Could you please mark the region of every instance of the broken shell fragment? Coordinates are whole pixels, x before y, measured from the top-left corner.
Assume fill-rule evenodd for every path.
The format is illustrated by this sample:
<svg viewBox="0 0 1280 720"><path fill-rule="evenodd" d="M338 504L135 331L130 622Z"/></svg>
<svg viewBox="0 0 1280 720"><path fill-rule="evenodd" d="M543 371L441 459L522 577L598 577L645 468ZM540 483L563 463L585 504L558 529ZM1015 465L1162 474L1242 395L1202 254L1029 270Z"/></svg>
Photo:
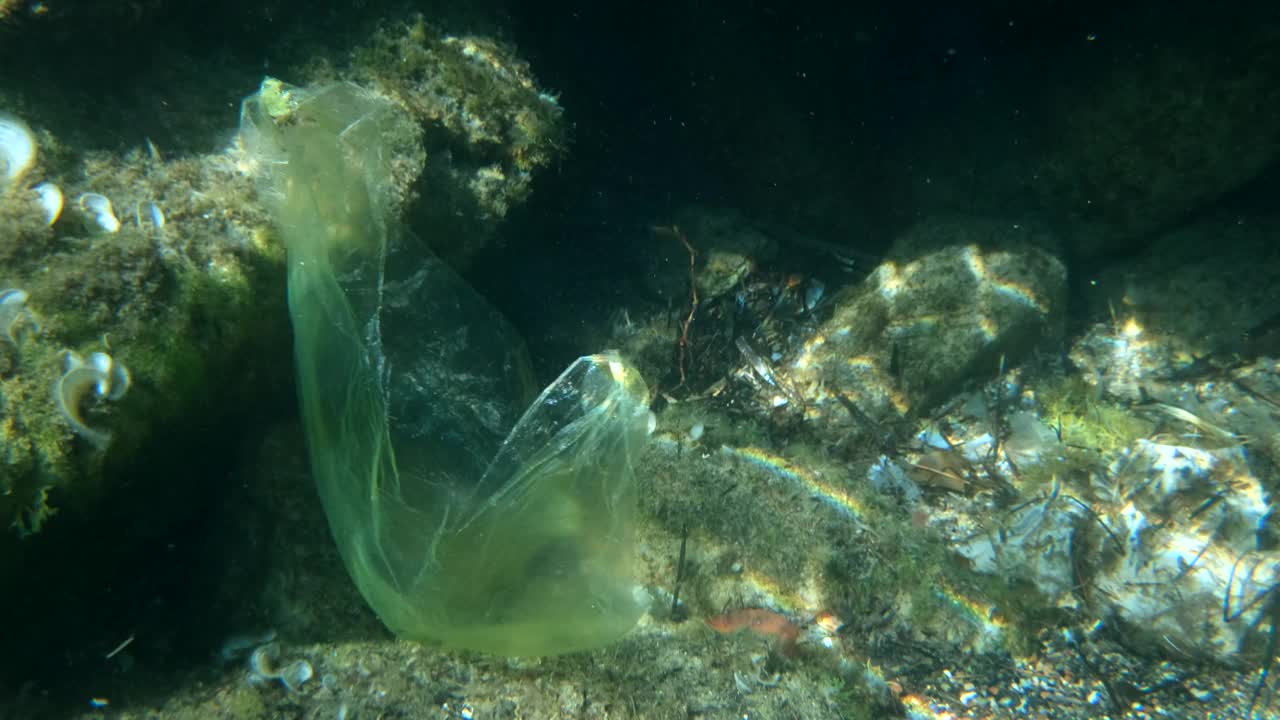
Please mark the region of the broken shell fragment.
<svg viewBox="0 0 1280 720"><path fill-rule="evenodd" d="M38 197L38 201L45 213L46 225L52 226L59 217L63 207L64 201L63 193L57 185L49 182L43 182L33 188Z"/></svg>
<svg viewBox="0 0 1280 720"><path fill-rule="evenodd" d="M101 194L95 193L85 193L80 196L78 202L81 209L93 222L98 228L108 233L117 233L122 225L115 214L110 200Z"/></svg>
<svg viewBox="0 0 1280 720"><path fill-rule="evenodd" d="M110 433L90 426L82 419L81 408L85 398L91 395L96 399L117 400L124 396L130 386L131 378L124 365L113 360L108 354L100 352L92 353L87 361L74 351L66 350L64 354L64 372L57 382L55 388L55 399L59 411L71 426L74 432L87 440L96 447L104 449L110 440Z"/></svg>
<svg viewBox="0 0 1280 720"><path fill-rule="evenodd" d="M23 121L11 115L0 113L0 174L3 178L3 185L12 185L33 165L36 157L37 145L35 135Z"/></svg>

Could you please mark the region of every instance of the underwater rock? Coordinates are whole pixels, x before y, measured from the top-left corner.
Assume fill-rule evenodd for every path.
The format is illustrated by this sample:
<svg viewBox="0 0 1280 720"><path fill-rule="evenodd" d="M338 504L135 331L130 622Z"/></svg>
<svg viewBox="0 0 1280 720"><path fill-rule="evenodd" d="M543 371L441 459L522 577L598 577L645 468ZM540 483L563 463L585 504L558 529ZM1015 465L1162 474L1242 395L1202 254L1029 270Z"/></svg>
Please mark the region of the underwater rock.
<svg viewBox="0 0 1280 720"><path fill-rule="evenodd" d="M1177 360L1174 344L1163 337L1149 332L1131 318L1118 328L1110 324L1095 324L1072 345L1068 355L1085 381L1097 388L1097 393L1129 402L1138 402L1144 398L1144 388L1154 381L1171 378L1179 368L1190 366L1190 356L1184 355L1182 363Z"/></svg>
<svg viewBox="0 0 1280 720"><path fill-rule="evenodd" d="M1105 535L1092 527L1094 547L1102 547L1104 560L1092 581L1091 605L1101 616L1118 618L1153 645L1170 644L1175 651L1229 660L1238 653L1247 637L1267 618L1268 606L1263 600L1280 584L1280 552L1259 548L1258 537L1270 508L1259 480L1252 473L1241 445L1212 450L1143 441L1115 462L1111 469L1116 485L1108 489L1116 501L1094 508L1113 533Z"/></svg>
<svg viewBox="0 0 1280 720"><path fill-rule="evenodd" d="M344 77L365 86L374 87L401 106L429 139L433 156L412 193L420 198L411 206L412 223L437 229L429 241L434 252L455 267L464 267L494 236L504 216L529 199L536 176L563 156L568 143L563 111L554 95L539 88L527 62L505 43L484 36L449 36L419 17L381 29L352 54L352 68Z"/></svg>
<svg viewBox="0 0 1280 720"><path fill-rule="evenodd" d="M1170 36L1141 56L1098 42L1094 62L1102 62L1111 71L1078 73L1078 67L1069 71L1080 80L1060 84L1050 93L1044 129L1051 148L1032 172L1036 179L1031 185L1047 208L1063 221L1076 255L1083 258L1132 253L1160 230L1203 209L1227 193L1244 186L1271 165L1280 153L1280 78L1275 31L1265 24L1250 26L1210 19L1204 23L1187 22L1197 35L1190 43ZM1220 42L1205 42L1216 36Z"/></svg>
<svg viewBox="0 0 1280 720"><path fill-rule="evenodd" d="M1252 396L1228 383L1206 383L1194 393L1168 397L1199 412L1166 403L1149 402L1141 411L1109 405L1093 390L1090 402L1078 408L1056 399L1043 408L1053 420L1039 419L1027 408L1006 414L1004 440L996 453L966 458L960 471L967 482L951 494L930 499L917 510L974 572L1022 582L1037 590L1044 606L1085 610L1104 622L1123 626L1127 637L1160 651L1233 663L1266 623L1269 597L1280 583L1280 554L1265 539L1272 507L1260 472L1274 465L1246 455L1245 432L1259 440L1248 448L1266 450L1265 436L1277 430L1272 409L1252 407ZM950 419L952 454L969 454L967 436L980 432L991 416L968 418L956 413ZM1146 411L1163 417L1162 425L1125 419L1124 414ZM1018 397L1031 408L1038 393L1029 390ZM1123 444L1104 446L1104 432ZM1035 592L1018 602L1035 604ZM1159 426L1165 431L1147 438Z"/></svg>
<svg viewBox="0 0 1280 720"><path fill-rule="evenodd" d="M1115 316L1120 325L1132 319L1178 353L1200 357L1212 353L1235 354L1248 358L1264 355L1280 356L1280 344L1268 332L1280 315L1280 246L1274 240L1280 236L1280 222L1266 217L1242 218L1235 214L1209 216L1156 237L1142 254L1109 265L1097 278L1086 297L1090 314L1095 317Z"/></svg>
<svg viewBox="0 0 1280 720"><path fill-rule="evenodd" d="M1049 496L1030 500L1001 520L997 530L976 532L953 541L952 550L967 559L975 572L1029 580L1050 599L1060 601L1075 585L1073 558L1076 528L1086 513L1055 490Z"/></svg>
<svg viewBox="0 0 1280 720"><path fill-rule="evenodd" d="M961 384L973 378L995 376L1003 363L1012 364L1038 343L1060 333L1066 286L1066 268L1050 250L1052 243L1042 232L1011 221L967 219L922 222L899 239L890 258L877 267L861 284L830 297L831 317L793 354L783 359L778 368L803 401L805 415L834 434L926 408L951 396Z"/></svg>

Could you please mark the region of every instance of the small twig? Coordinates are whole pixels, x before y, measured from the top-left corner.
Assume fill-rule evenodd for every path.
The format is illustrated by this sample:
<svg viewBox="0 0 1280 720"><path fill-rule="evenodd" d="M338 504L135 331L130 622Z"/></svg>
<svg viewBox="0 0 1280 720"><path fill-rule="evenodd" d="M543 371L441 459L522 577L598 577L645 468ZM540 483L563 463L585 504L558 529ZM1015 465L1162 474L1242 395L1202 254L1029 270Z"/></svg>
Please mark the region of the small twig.
<svg viewBox="0 0 1280 720"><path fill-rule="evenodd" d="M106 659L110 659L122 651L135 640L135 636L131 634L131 635L109 652L103 657Z"/></svg>
<svg viewBox="0 0 1280 720"><path fill-rule="evenodd" d="M678 612L679 594L681 583L683 578L688 534L688 528L686 523L682 528L682 536L679 551L677 565L677 573L673 588L673 598L671 608L671 616L674 622L679 620Z"/></svg>
<svg viewBox="0 0 1280 720"><path fill-rule="evenodd" d="M675 388L684 387L686 380L686 356L689 346L689 330L700 303L696 283L696 252L684 233L675 225L669 226L655 226L651 229L656 234L670 235L679 240L689 254L689 278L691 301L690 309L681 326L681 333L678 343L678 367L680 382Z"/></svg>

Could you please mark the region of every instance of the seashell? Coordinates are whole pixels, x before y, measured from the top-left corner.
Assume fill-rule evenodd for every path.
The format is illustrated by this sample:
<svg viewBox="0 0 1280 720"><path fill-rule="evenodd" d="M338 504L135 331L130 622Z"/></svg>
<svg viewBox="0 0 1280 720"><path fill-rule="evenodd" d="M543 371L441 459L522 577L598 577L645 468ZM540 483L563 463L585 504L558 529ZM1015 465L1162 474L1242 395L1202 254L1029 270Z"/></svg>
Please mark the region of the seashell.
<svg viewBox="0 0 1280 720"><path fill-rule="evenodd" d="M702 438L705 432L705 424L701 422L697 422L689 429L688 436L691 441L696 442Z"/></svg>
<svg viewBox="0 0 1280 720"><path fill-rule="evenodd" d="M279 657L280 651L279 643L269 642L254 649L249 658L249 666L251 673L266 679L276 678L277 674L274 666Z"/></svg>
<svg viewBox="0 0 1280 720"><path fill-rule="evenodd" d="M16 182L34 163L37 151L37 145L35 135L23 121L13 116L0 113L0 173L6 186Z"/></svg>
<svg viewBox="0 0 1280 720"><path fill-rule="evenodd" d="M16 288L0 290L0 335L16 348L18 341L15 330L21 321L25 321L31 325L33 331L38 333L41 329L30 309L25 306L29 296L25 291Z"/></svg>
<svg viewBox="0 0 1280 720"><path fill-rule="evenodd" d="M111 439L110 432L89 426L82 416L81 407L85 399L91 395L97 399L118 400L126 393L132 380L126 368L105 353L99 352L92 353L87 361L75 352L68 350L63 353L64 371L55 386L55 398L59 412L70 425L75 433L100 449L105 448Z"/></svg>
<svg viewBox="0 0 1280 720"><path fill-rule="evenodd" d="M813 311L822 298L825 290L825 285L820 281L816 279L811 279L804 292L804 309L807 311Z"/></svg>
<svg viewBox="0 0 1280 720"><path fill-rule="evenodd" d="M57 185L49 182L43 182L33 188L38 197L38 201L46 214L46 225L53 225L60 215L64 202L63 193Z"/></svg>
<svg viewBox="0 0 1280 720"><path fill-rule="evenodd" d="M139 228L142 228L149 224L158 231L162 231L165 225L165 217L161 209L155 202L148 200L144 200L137 203L135 207L135 221Z"/></svg>
<svg viewBox="0 0 1280 720"><path fill-rule="evenodd" d="M255 649L250 656L249 663L251 682L260 683L271 680L279 680L290 692L301 692L301 686L314 676L313 666L305 659L296 660L277 669L276 664L282 654L279 643L272 641Z"/></svg>
<svg viewBox="0 0 1280 720"><path fill-rule="evenodd" d="M99 397L114 401L124 396L131 384L131 377L127 369L121 363L114 361L110 355L102 352L95 352L90 355L88 363L101 374L96 389Z"/></svg>
<svg viewBox="0 0 1280 720"><path fill-rule="evenodd" d="M78 202L81 210L91 217L98 228L108 233L117 233L122 225L115 214L109 199L99 193L85 193L80 196Z"/></svg>
<svg viewBox="0 0 1280 720"><path fill-rule="evenodd" d="M276 676L287 689L296 693L301 691L301 686L314 676L313 666L306 660L297 660L283 667Z"/></svg>

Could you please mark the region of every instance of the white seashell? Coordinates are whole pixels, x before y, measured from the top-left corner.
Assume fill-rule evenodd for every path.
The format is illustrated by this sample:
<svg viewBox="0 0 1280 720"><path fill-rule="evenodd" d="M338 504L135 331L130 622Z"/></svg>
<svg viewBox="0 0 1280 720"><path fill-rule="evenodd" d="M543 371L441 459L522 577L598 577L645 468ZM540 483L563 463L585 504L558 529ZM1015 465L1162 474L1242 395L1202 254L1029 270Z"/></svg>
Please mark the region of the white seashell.
<svg viewBox="0 0 1280 720"><path fill-rule="evenodd" d="M64 201L63 193L57 185L49 182L44 182L32 188L37 193L39 203L46 213L46 225L53 225L60 215Z"/></svg>
<svg viewBox="0 0 1280 720"><path fill-rule="evenodd" d="M131 386L131 376L127 368L121 362L113 361L109 377L109 389L106 395L106 400L116 401L122 398Z"/></svg>
<svg viewBox="0 0 1280 720"><path fill-rule="evenodd" d="M314 672L310 663L305 660L297 660L287 665L280 670L277 677L286 688L293 692L300 692L301 686L314 676Z"/></svg>
<svg viewBox="0 0 1280 720"><path fill-rule="evenodd" d="M5 185L13 184L33 165L36 157L37 147L35 135L24 122L13 116L0 113L0 174Z"/></svg>
<svg viewBox="0 0 1280 720"><path fill-rule="evenodd" d="M148 223L158 231L164 230L165 222L165 218L163 213L159 206L154 202L149 200L145 200L137 203L135 207L135 221L140 229Z"/></svg>
<svg viewBox="0 0 1280 720"><path fill-rule="evenodd" d="M121 225L118 219L112 214L100 214L95 216L95 220L99 226L108 233L115 233L119 231Z"/></svg>
<svg viewBox="0 0 1280 720"><path fill-rule="evenodd" d="M78 201L81 209L88 215L92 217L98 227L108 233L117 233L122 225L115 214L109 199L99 193L85 193L80 196Z"/></svg>
<svg viewBox="0 0 1280 720"><path fill-rule="evenodd" d="M701 422L696 422L690 429L688 435L690 440L696 442L702 438L705 432L705 424Z"/></svg>
<svg viewBox="0 0 1280 720"><path fill-rule="evenodd" d="M251 654L249 660L249 665L251 673L266 679L276 678L277 674L274 665L279 656L279 645L274 642L270 642L255 649Z"/></svg>
<svg viewBox="0 0 1280 720"><path fill-rule="evenodd" d="M128 384L127 372L121 365L119 371L113 368L119 365L104 353L93 353L87 361L75 352L68 350L63 353L64 371L55 386L55 398L58 411L69 424L74 432L100 449L108 445L112 436L109 431L89 426L83 417L81 407L86 398L117 400L123 396Z"/></svg>
<svg viewBox="0 0 1280 720"><path fill-rule="evenodd" d="M95 369L100 376L96 386L97 395L101 398L114 401L123 397L131 385L131 377L126 367L106 353L100 352L95 352L90 355L87 365Z"/></svg>

